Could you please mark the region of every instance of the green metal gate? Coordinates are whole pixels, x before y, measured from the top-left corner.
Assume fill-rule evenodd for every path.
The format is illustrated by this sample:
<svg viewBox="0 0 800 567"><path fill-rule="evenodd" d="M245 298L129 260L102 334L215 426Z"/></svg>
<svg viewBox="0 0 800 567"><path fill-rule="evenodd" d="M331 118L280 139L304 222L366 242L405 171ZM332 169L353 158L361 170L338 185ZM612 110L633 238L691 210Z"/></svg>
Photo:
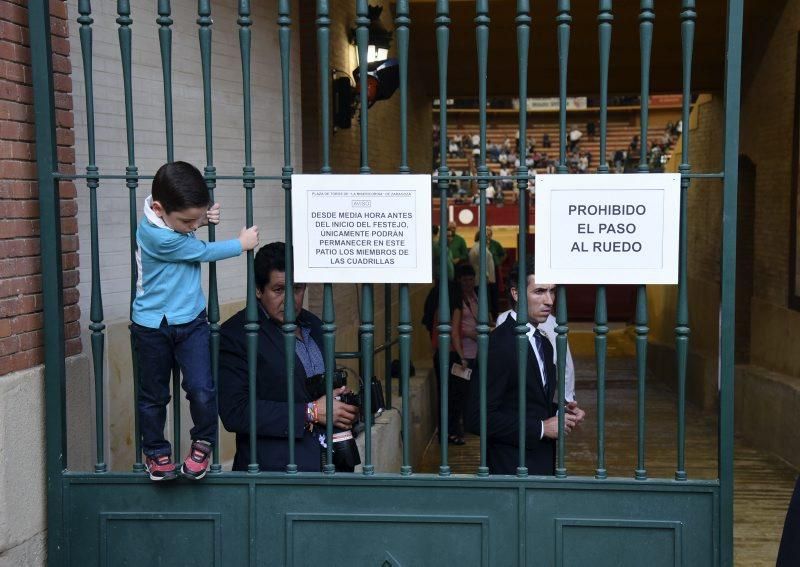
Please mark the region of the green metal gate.
<svg viewBox="0 0 800 567"><path fill-rule="evenodd" d="M35 104L45 326L48 556L51 565L89 565L157 563L236 565L733 565L733 363L737 164L743 0L729 0L726 54L724 172L692 172L688 161L692 55L696 15L695 0L683 0L680 14L683 69L680 278L675 337L679 377L677 436L678 454L674 478L649 478L645 457L644 403L648 324L645 286L639 288L636 321L638 384L638 461L630 478L609 478L606 471L604 409L607 323L604 286L598 286L595 333L598 369L598 445L595 477L570 476L564 436L560 435L555 477L529 476L524 466L524 431L521 435L521 462L516 477L487 475L485 393L489 331L484 230L481 234L479 314L479 378L482 390L481 465L472 476L450 474L446 425L441 429L441 462L438 474L416 474L409 459L409 405L403 404L403 466L397 474L375 474L371 461L370 417L367 424L364 474L296 472L293 438L289 438L290 462L284 474L259 472L252 444L253 462L246 473L222 472L216 450L211 475L200 485L153 486L144 476L139 445L131 473L108 472L104 457L103 388L104 324L98 249L98 188L104 180L124 180L129 190L131 243L136 225L135 191L140 182L153 176L139 174L134 153L131 49L133 20L128 0L117 0L127 131L128 165L124 172L102 172L96 163L92 79L92 12L89 0L79 0L80 39L84 64L89 161L83 174L58 173L48 1L29 1ZM719 460L718 480L709 481L688 479L684 459L684 405L689 335L687 293L687 195L692 177L719 178L724 192L722 270L722 313ZM91 206L91 340L97 408L97 460L93 472L68 468L65 417L65 366L59 209L59 180L85 179ZM281 181L286 197L286 242L291 242L291 173L289 109L290 0L278 1L284 133L284 167L257 176L251 154L250 61L251 1L237 1L244 101L242 175L218 177L214 164L211 112L211 0L198 0L197 22L203 72L206 150L205 178L212 195L219 178L241 180L249 225L253 222L253 188L262 181ZM490 16L488 0L475 1L481 143L476 180L483 197L489 181L486 157L487 70ZM412 27L408 0L397 0L394 23L400 69L400 173L407 173L408 50ZM613 16L611 0L600 0L598 13L601 173L609 173L606 158L608 76ZM571 15L570 0L557 0L560 118L559 173L566 173L566 97ZM158 20L165 95L167 160L173 160L171 65L172 24L170 0L158 0ZM654 0L640 0L642 140L646 140ZM322 108L329 108L329 1L315 1ZM446 101L450 24L448 0L436 0L436 34L440 101ZM532 25L529 0L516 1L520 102L527 99L528 52ZM407 392L412 328L408 285L401 285L397 333L401 363L401 390ZM372 375L374 353L373 284L363 284L360 358L364 375ZM325 284L323 312L328 393L331 389L336 330L332 285ZM560 287L557 299L557 341L559 389L563 406L567 331L567 293ZM256 357L257 312L251 251L247 256L247 306L249 357ZM367 72L368 0L356 0L355 28L362 76ZM211 264L209 304L213 360L218 359L220 319L215 266ZM511 178L519 185L521 199L519 258L525 258L526 189L533 178L523 161ZM369 174L367 84L361 82L361 173ZM450 181L446 143L441 143L441 164L437 177L442 227L447 223L445 202ZM447 292L442 285L439 316L442 350L447 352L451 334ZM293 354L295 307L287 296L285 342ZM322 173L331 173L329 136L322 136ZM440 105L440 139L447 140L447 105ZM520 103L519 126L521 140L526 132L526 106ZM287 247L287 289L292 288L291 247ZM487 225L485 197L480 207L480 227ZM328 113L322 112L322 133L331 131ZM638 171L648 172L644 143ZM251 386L250 418L255 421L254 390ZM447 380L442 380L442 399L447 400ZM520 333L519 352L529 347ZM131 270L131 295L135 290L136 274Z"/></svg>

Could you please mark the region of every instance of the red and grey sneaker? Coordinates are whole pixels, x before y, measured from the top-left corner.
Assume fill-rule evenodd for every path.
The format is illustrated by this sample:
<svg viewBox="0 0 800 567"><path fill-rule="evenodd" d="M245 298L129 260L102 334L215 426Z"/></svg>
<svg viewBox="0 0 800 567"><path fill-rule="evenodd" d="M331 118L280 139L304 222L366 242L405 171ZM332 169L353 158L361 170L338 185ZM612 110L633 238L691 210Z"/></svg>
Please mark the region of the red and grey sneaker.
<svg viewBox="0 0 800 567"><path fill-rule="evenodd" d="M175 464L172 461L170 455L160 455L153 458L150 457L146 457L145 466L151 480L155 481L170 480L177 478L177 472Z"/></svg>
<svg viewBox="0 0 800 567"><path fill-rule="evenodd" d="M194 441L191 446L190 453L184 461L181 467L181 473L185 476L194 480L202 479L206 474L209 464L211 453L211 445L204 441Z"/></svg>

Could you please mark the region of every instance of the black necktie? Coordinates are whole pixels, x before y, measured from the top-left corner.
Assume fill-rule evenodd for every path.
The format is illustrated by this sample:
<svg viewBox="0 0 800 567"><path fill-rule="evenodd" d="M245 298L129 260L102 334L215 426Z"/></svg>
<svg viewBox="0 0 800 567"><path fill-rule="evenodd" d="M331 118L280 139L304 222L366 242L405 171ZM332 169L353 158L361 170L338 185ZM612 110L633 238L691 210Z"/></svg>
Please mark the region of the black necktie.
<svg viewBox="0 0 800 567"><path fill-rule="evenodd" d="M549 382L547 374L546 376L547 362L543 342L545 339L537 327L533 333L535 347L541 363L543 385L545 392L549 400Z"/></svg>

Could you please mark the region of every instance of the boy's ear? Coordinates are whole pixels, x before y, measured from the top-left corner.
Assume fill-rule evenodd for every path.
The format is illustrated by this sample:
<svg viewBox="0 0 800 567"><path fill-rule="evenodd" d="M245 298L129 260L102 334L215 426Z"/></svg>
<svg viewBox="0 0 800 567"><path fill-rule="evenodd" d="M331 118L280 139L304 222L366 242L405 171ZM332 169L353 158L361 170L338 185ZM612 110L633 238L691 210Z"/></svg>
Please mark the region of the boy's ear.
<svg viewBox="0 0 800 567"><path fill-rule="evenodd" d="M164 208L160 202L158 201L152 201L151 208L156 214L157 216L161 217L166 214L166 212Z"/></svg>

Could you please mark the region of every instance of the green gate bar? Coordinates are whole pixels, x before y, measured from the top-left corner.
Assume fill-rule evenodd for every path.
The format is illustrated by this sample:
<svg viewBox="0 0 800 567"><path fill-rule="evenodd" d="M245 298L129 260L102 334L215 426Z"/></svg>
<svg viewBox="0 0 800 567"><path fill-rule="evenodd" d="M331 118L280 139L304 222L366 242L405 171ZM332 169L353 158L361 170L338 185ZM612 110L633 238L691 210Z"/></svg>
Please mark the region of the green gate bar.
<svg viewBox="0 0 800 567"><path fill-rule="evenodd" d="M517 324L515 328L515 338L518 357L518 387L519 397L518 404L519 422L518 441L519 447L517 476L524 477L528 475L525 458L526 450L526 408L527 354L530 348L528 336L527 283L527 253L528 213L527 123L527 80L528 58L530 47L530 4L528 0L518 0L516 21L519 86L519 142L518 147L519 165L516 171L519 200L518 256L519 270L517 285L518 299L516 310L517 314ZM485 404L485 385L486 381L484 377L482 392L482 408Z"/></svg>
<svg viewBox="0 0 800 567"><path fill-rule="evenodd" d="M411 335L412 331L409 289L408 284L399 284L399 295L398 338L399 345L400 377L399 393L402 399L401 429L403 450L401 474L406 477L412 473L410 461L410 406L409 383L411 348ZM398 0L396 4L395 31L399 69L400 123L400 158L399 173L406 174L411 172L408 162L408 127L407 123L408 107L408 57L410 29L409 4L408 0ZM392 389L387 387L389 393Z"/></svg>
<svg viewBox="0 0 800 567"><path fill-rule="evenodd" d="M476 170L478 178L479 200L479 280L477 335L480 396L485 405L486 398L488 346L489 338L487 280L486 203L486 191L488 183L489 170L486 163L487 107L488 45L490 19L488 15L489 4L487 0L476 0L476 31L479 103L480 145L479 161ZM520 422L519 426L522 430L525 426ZM455 285L460 285L456 280Z"/></svg>
<svg viewBox="0 0 800 567"><path fill-rule="evenodd" d="M365 457L362 471L364 475L374 475L374 467L371 462L372 450L372 435L371 428L373 420L371 398L371 383L373 375L374 311L373 284L365 282L362 286L361 305L361 324L359 328L361 358L360 371L363 382L362 399L363 413L365 420ZM360 174L369 174L368 155L368 49L370 19L368 15L368 0L356 0L356 38L359 61L360 109Z"/></svg>
<svg viewBox="0 0 800 567"><path fill-rule="evenodd" d="M565 436L564 425L566 358L568 323L566 288L562 285L557 287L556 312L556 343L558 386L559 395L557 457L555 476L559 478L566 478L567 474L565 459ZM557 174L567 174L566 155L567 147L566 112L567 75L571 17L569 0L558 0L558 14L556 18L558 25L559 92L559 112L560 116L559 127L559 163L557 167Z"/></svg>
<svg viewBox="0 0 800 567"><path fill-rule="evenodd" d="M79 31L85 86L85 100L87 119L88 164L86 168L86 178L90 200L91 281L90 323L95 392L96 450L95 472L100 473L107 471L104 454L104 394L103 390L104 370L103 366L104 354L104 322L99 261L99 246L97 192L99 182L97 178L98 169L96 165L92 54L92 22L90 0L80 0L78 6L79 16L77 20L80 25Z"/></svg>
<svg viewBox="0 0 800 567"><path fill-rule="evenodd" d="M678 297L675 333L678 380L678 401L677 462L675 480L687 480L685 468L685 399L689 336L690 332L689 323L687 271L688 239L688 192L690 181L688 175L691 170L689 159L691 83L692 59L696 13L694 0L683 0L681 16L682 64L682 75L683 90L682 101L681 162L678 169L681 174L679 268Z"/></svg>
<svg viewBox="0 0 800 567"><path fill-rule="evenodd" d="M253 227L253 207L254 169L252 160L251 74L250 69L251 31L250 4L249 0L239 0L238 12L239 38L242 65L244 146L243 184L246 200L246 227ZM255 293L254 268L254 255L252 250L246 253L247 277L246 318L246 345L248 369L250 433L249 437L251 461L248 465L248 473L254 474L259 472L257 457L256 385L258 336L259 325ZM292 386L293 368L294 360L292 356L291 365L287 364L287 391L289 408L294 405L294 390ZM289 434L289 467L294 463L294 436ZM294 413L289 411L289 432L294 431Z"/></svg>
<svg viewBox="0 0 800 567"><path fill-rule="evenodd" d="M637 289L636 313L635 317L637 382L637 466L635 470L635 478L640 481L647 478L645 461L646 395L646 386L648 329L647 294L645 285L639 285ZM653 0L641 0L639 17L641 85L640 96L640 160L637 170L641 173L649 172L647 156L649 113L649 88L653 22L655 17Z"/></svg>
<svg viewBox="0 0 800 567"><path fill-rule="evenodd" d="M440 203L440 222L439 245L440 249L439 276L439 291L438 342L440 381L440 415L439 424L441 453L439 472L439 476L450 476L450 468L448 462L448 388L450 336L450 302L448 288L448 252L446 232L448 224L447 207L447 198L449 179L447 164L447 74L450 18L448 0L436 0L436 35L440 109L440 166L438 170L438 184ZM482 448L485 441L485 411L481 413L481 440ZM480 465L485 465L485 459Z"/></svg>
<svg viewBox="0 0 800 567"><path fill-rule="evenodd" d="M127 167L125 177L129 200L130 276L130 302L129 317L132 321L132 307L136 294L138 271L136 258L137 204L136 192L138 187L138 169L135 163L135 153L132 90L132 61L130 4L129 0L117 0L118 17L116 21L119 26L118 32L123 81L126 128ZM135 354L135 345L132 333L130 333L130 342L132 362L134 417L134 445L135 451L133 472L144 472L141 456L141 443L138 406L139 382L137 358Z"/></svg>
<svg viewBox="0 0 800 567"><path fill-rule="evenodd" d="M605 410L607 335L609 331L607 316L607 306L606 285L599 285L596 290L595 313L595 351L597 370L597 466L595 473L597 479L607 479L607 472L605 462ZM599 0L598 29L600 84L600 158L597 174L605 174L609 172L607 156L607 117L608 95L608 77L613 16L611 0Z"/></svg>
<svg viewBox="0 0 800 567"><path fill-rule="evenodd" d="M291 176L293 172L291 158L291 123L290 62L291 32L290 1L280 0L278 8L279 13L277 20L280 50L283 132L283 148L282 187L284 194L285 251L284 322L281 327L284 337L287 374L287 391L294 391L294 370L296 338L296 307L294 299L294 270L293 265L292 230ZM288 427L291 453L294 449L294 413L292 400L289 404L289 418ZM286 472L293 475L297 472L297 466L292 454L289 459Z"/></svg>
<svg viewBox="0 0 800 567"><path fill-rule="evenodd" d="M733 564L733 517L734 407L734 368L736 265L738 158L741 85L741 69L743 22L743 0L730 0L728 6L724 107L725 120L722 248L722 294L721 317L723 322L720 340L719 456L720 504L720 564L726 566ZM689 130L688 122L683 124L683 130Z"/></svg>
<svg viewBox="0 0 800 567"><path fill-rule="evenodd" d="M383 348L384 362L385 401L386 409L392 408L392 380L391 371L392 349L392 297L391 284L385 282L384 287L384 344L380 346Z"/></svg>
<svg viewBox="0 0 800 567"><path fill-rule="evenodd" d="M316 17L319 70L319 82L321 97L320 113L321 117L322 158L321 173L325 174L332 172L329 161L330 155L330 133L329 70L330 26L329 10L327 0L317 0L316 9ZM336 328L333 289L332 283L325 283L323 289L323 326L324 360L326 383L326 416L333 416L333 374L336 364L335 341ZM332 443L328 442L326 450L326 464L323 468L324 473L332 475L335 471L332 455ZM326 439L332 440L333 434L333 424L331 419L326 419Z"/></svg>
<svg viewBox="0 0 800 567"><path fill-rule="evenodd" d="M213 156L213 135L211 79L211 65L212 25L210 0L198 0L198 36L200 48L203 88L203 101L206 165L204 169L204 177L209 191L211 203L215 202L216 172ZM210 333L210 354L212 378L215 392L218 392L220 335L220 316L217 281L217 269L216 262L210 262L208 277L208 317ZM219 433L218 430L214 441L211 474L223 471L219 461ZM214 243L216 229L215 224L208 224L209 241Z"/></svg>

